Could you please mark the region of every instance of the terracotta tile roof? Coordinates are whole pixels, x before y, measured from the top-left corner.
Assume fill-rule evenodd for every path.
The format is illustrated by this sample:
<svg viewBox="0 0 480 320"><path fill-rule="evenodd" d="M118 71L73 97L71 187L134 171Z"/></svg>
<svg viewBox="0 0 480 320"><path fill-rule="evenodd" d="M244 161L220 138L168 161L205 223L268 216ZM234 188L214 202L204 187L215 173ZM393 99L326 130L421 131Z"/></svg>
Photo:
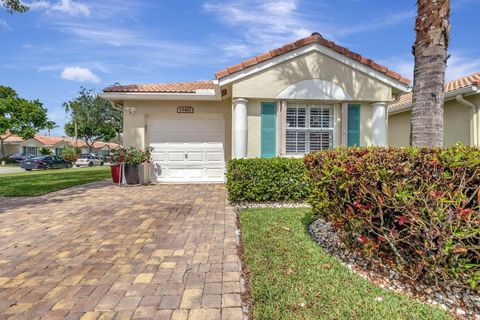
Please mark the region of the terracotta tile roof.
<svg viewBox="0 0 480 320"><path fill-rule="evenodd" d="M216 78L219 79L235 73L264 61L268 60L286 53L313 43L316 43L329 48L345 56L368 66L379 72L404 84L409 85L410 80L391 70L384 66L379 64L372 60L364 57L357 53L355 53L344 47L338 45L331 41L324 39L319 33L315 32L310 36L269 51L235 65L229 67L216 73Z"/></svg>
<svg viewBox="0 0 480 320"><path fill-rule="evenodd" d="M480 72L476 72L476 73L466 76L460 78L446 83L445 88L445 93L464 88L470 86L480 86ZM389 112L396 112L406 110L410 108L412 103L413 93L409 92L401 96L398 102L392 104L388 107Z"/></svg>
<svg viewBox="0 0 480 320"><path fill-rule="evenodd" d="M137 84L121 86L112 86L104 89L103 92L135 92L158 93L195 93L196 90L203 89L213 89L214 87L213 81L207 81L185 82L170 83L158 84Z"/></svg>
<svg viewBox="0 0 480 320"><path fill-rule="evenodd" d="M98 141L94 143L94 149L100 149L106 146L110 147L108 148L110 149L114 149L119 147L120 145L116 143L108 142L104 142ZM80 148L84 148L88 147L84 140L78 139L77 142L77 146ZM68 138L67 141L70 145L75 146L75 139L71 138Z"/></svg>
<svg viewBox="0 0 480 320"><path fill-rule="evenodd" d="M34 139L45 145L53 145L65 140L65 138L59 137L54 137L41 135L35 134ZM4 141L7 143L20 143L24 141L20 136L16 135L11 135ZM3 134L2 137L6 136L8 134Z"/></svg>
<svg viewBox="0 0 480 320"><path fill-rule="evenodd" d="M13 135L8 136L10 134L9 132L6 133L0 136L3 140L4 137L9 136L3 141L6 143L10 143L14 144L16 143L20 143L24 140L22 138L17 135Z"/></svg>
<svg viewBox="0 0 480 320"><path fill-rule="evenodd" d="M65 138L60 137L56 137L39 135L38 134L33 138L35 139L41 143L45 145L47 145L51 146L57 144L57 143L65 141Z"/></svg>
<svg viewBox="0 0 480 320"><path fill-rule="evenodd" d="M106 146L110 149L115 149L119 147L120 146L119 144L108 142L110 143L104 142L95 142L94 144L94 148L96 149L100 149L105 147Z"/></svg>
<svg viewBox="0 0 480 320"><path fill-rule="evenodd" d="M73 138L61 137L46 136L37 134L33 138L46 146L52 146L60 142L64 141L73 146L75 142ZM108 142L103 142L99 141L94 143L94 149L100 149L106 146L110 149L114 149L119 147L120 145L116 143ZM4 141L7 143L16 144L20 143L24 141L22 138L17 135L11 135ZM86 143L80 139L78 141L78 147L86 147ZM0 136L2 137L6 136L8 134L5 134Z"/></svg>
<svg viewBox="0 0 480 320"><path fill-rule="evenodd" d="M445 85L445 92L448 92L462 88L473 85L480 86L480 72L476 72L476 73L466 76L449 82Z"/></svg>

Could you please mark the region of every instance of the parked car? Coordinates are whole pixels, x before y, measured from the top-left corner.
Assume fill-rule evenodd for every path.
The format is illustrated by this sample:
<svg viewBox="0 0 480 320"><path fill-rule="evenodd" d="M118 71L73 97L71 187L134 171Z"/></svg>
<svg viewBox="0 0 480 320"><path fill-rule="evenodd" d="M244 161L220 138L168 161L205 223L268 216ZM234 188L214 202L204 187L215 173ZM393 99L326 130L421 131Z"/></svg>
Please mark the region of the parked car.
<svg viewBox="0 0 480 320"><path fill-rule="evenodd" d="M105 162L94 154L82 154L75 163L76 166L78 167L82 166L86 166L90 167L100 165L98 166L103 166Z"/></svg>
<svg viewBox="0 0 480 320"><path fill-rule="evenodd" d="M24 154L15 153L15 154L10 155L8 158L16 162L20 163L25 160L30 159L31 157L30 155Z"/></svg>
<svg viewBox="0 0 480 320"><path fill-rule="evenodd" d="M39 170L51 169L72 168L72 163L57 156L43 155L45 156L38 156L22 161L21 166L24 170L30 171L33 169L41 169Z"/></svg>

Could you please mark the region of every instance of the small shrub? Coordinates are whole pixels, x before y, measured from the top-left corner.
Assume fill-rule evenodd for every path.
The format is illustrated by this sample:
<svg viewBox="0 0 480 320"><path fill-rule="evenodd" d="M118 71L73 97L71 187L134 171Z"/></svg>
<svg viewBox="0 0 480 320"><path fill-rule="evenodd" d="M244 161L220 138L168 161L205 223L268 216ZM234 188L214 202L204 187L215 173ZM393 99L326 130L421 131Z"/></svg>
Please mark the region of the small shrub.
<svg viewBox="0 0 480 320"><path fill-rule="evenodd" d="M0 165L1 163L1 162L5 161L5 164L16 164L17 162L15 160L8 157L3 157L1 158L0 159Z"/></svg>
<svg viewBox="0 0 480 320"><path fill-rule="evenodd" d="M378 259L400 270L413 279L422 279L428 282L454 282L460 285L478 289L480 282L480 150L468 147L457 146L449 149L423 148L355 148L331 150L307 155L305 160L312 183L312 193L309 199L315 213L323 216L334 223L346 244L352 248L360 249L373 259Z"/></svg>
<svg viewBox="0 0 480 320"><path fill-rule="evenodd" d="M61 155L63 159L73 162L77 161L79 157L81 152L80 148L76 147L68 147L63 150L62 151Z"/></svg>
<svg viewBox="0 0 480 320"><path fill-rule="evenodd" d="M41 147L39 150L39 154L42 155L53 155L53 151L52 150L45 147Z"/></svg>
<svg viewBox="0 0 480 320"><path fill-rule="evenodd" d="M227 185L229 200L233 202L264 202L273 201L277 202L282 201L296 202L305 201L309 193L309 185L306 175L306 167L302 159L290 158L257 158L255 159L238 159L230 160L227 167Z"/></svg>

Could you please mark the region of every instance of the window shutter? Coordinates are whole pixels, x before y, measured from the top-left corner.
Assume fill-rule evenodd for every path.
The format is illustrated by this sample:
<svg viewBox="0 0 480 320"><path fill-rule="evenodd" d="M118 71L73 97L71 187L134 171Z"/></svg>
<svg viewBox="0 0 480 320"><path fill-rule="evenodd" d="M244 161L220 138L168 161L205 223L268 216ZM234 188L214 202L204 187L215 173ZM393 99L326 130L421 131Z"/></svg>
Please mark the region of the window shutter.
<svg viewBox="0 0 480 320"><path fill-rule="evenodd" d="M348 118L347 141L347 146L360 146L360 105L355 104L348 104Z"/></svg>
<svg viewBox="0 0 480 320"><path fill-rule="evenodd" d="M276 156L276 103L272 102L262 102L261 107L261 158L271 158Z"/></svg>

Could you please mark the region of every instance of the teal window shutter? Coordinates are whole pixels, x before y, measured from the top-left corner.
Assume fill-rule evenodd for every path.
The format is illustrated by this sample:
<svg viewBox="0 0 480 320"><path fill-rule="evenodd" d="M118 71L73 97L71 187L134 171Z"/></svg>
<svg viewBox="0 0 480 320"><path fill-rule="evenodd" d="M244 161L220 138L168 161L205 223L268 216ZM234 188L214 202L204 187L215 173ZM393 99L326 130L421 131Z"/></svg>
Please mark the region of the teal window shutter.
<svg viewBox="0 0 480 320"><path fill-rule="evenodd" d="M356 104L348 104L348 117L347 140L347 146L360 146L360 105Z"/></svg>
<svg viewBox="0 0 480 320"><path fill-rule="evenodd" d="M276 102L262 102L261 105L261 158L272 158L276 156Z"/></svg>

